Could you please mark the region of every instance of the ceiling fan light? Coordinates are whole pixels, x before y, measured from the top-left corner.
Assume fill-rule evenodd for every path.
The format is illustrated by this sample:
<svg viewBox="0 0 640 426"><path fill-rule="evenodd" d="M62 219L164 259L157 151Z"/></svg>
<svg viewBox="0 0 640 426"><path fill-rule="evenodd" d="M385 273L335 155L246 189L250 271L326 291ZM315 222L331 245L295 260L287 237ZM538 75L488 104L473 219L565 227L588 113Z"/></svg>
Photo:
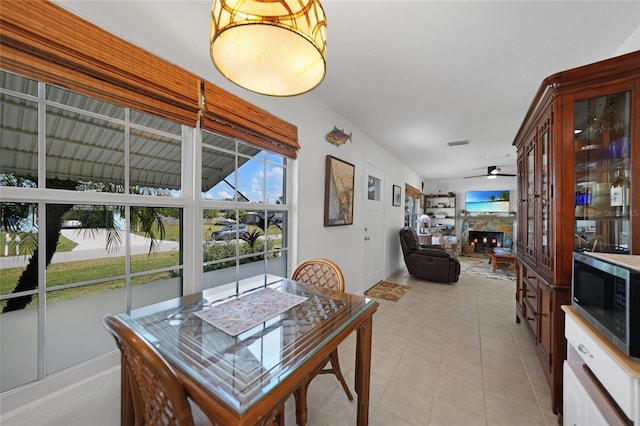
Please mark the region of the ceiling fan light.
<svg viewBox="0 0 640 426"><path fill-rule="evenodd" d="M294 96L310 91L322 82L326 73L326 20L323 8L318 0L214 0L211 14L210 37L210 52L213 63L225 78L246 89L262 94L273 96Z"/></svg>

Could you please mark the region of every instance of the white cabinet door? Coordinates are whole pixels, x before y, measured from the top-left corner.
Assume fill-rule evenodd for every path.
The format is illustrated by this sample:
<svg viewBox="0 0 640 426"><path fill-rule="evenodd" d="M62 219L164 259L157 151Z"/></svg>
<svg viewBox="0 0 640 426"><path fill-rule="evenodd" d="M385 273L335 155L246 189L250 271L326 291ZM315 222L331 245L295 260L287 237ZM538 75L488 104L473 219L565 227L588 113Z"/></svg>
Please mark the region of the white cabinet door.
<svg viewBox="0 0 640 426"><path fill-rule="evenodd" d="M565 426L607 426L608 422L604 418L591 398L569 365L565 360L563 375L563 420Z"/></svg>

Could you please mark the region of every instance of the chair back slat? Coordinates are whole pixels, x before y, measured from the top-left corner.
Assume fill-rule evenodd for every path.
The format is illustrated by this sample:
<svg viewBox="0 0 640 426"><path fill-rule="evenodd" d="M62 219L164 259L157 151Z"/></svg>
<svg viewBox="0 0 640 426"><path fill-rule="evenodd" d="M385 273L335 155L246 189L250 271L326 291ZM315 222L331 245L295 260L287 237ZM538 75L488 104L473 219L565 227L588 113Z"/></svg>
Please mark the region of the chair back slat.
<svg viewBox="0 0 640 426"><path fill-rule="evenodd" d="M344 292L345 288L345 282L343 274L340 268L333 262L327 259L310 259L301 263L295 270L292 275L292 279L298 281L339 292Z"/></svg>

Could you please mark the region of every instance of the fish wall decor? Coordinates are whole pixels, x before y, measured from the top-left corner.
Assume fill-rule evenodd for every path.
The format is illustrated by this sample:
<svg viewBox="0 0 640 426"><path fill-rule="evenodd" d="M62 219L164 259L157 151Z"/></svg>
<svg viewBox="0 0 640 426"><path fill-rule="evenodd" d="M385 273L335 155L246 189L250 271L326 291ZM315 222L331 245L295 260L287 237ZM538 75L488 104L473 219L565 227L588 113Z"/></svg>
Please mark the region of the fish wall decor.
<svg viewBox="0 0 640 426"><path fill-rule="evenodd" d="M334 129L326 135L326 140L331 143L339 147L340 145L344 144L348 141L352 142L351 137L352 133L347 134L342 130L334 126Z"/></svg>

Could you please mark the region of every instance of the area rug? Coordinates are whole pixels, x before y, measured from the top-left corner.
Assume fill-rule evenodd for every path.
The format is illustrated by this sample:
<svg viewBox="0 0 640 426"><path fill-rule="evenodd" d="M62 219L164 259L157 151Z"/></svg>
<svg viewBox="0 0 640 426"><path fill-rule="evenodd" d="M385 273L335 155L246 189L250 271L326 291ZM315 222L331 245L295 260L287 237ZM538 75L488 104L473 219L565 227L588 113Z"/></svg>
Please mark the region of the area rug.
<svg viewBox="0 0 640 426"><path fill-rule="evenodd" d="M411 288L408 286L402 285L390 282L385 281L381 281L366 291L364 294L371 297L396 302Z"/></svg>
<svg viewBox="0 0 640 426"><path fill-rule="evenodd" d="M493 268L489 261L488 256L458 256L461 266L461 275L464 275L477 278L494 279L516 282L516 275L513 271L501 270L500 269L493 273Z"/></svg>

